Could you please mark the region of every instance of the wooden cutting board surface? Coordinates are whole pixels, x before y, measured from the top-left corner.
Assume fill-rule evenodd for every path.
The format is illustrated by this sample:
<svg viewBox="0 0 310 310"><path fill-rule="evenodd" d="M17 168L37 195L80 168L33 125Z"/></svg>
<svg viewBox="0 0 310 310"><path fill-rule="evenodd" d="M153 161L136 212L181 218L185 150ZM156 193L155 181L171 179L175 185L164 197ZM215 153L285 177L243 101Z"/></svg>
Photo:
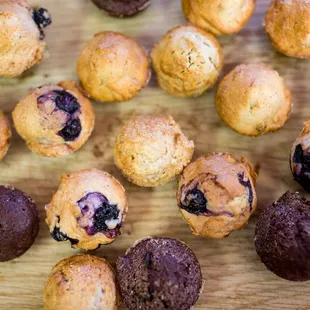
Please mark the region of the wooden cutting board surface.
<svg viewBox="0 0 310 310"><path fill-rule="evenodd" d="M58 187L61 174L94 167L104 170L112 174L122 182L128 193L130 207L123 234L111 245L102 247L95 255L106 257L113 265L120 255L138 239L150 235L167 236L184 240L195 252L201 264L206 285L195 309L247 310L252 309L269 310L310 310L310 283L293 283L283 280L268 272L256 254L253 241L256 217L262 209L288 190L302 190L292 179L288 161L291 145L301 130L303 121L310 118L310 61L288 58L276 52L271 45L264 31L263 20L269 0L258 0L255 13L247 27L236 35L223 37L219 39L224 48L225 60L224 75L239 63L261 62L271 65L283 76L292 92L294 105L290 120L279 132L256 138L245 137L235 133L223 124L215 111L214 90L196 99L181 99L170 96L159 88L154 77L147 88L130 102L107 104L94 103L96 115L96 125L92 137L81 150L70 156L58 159L43 158L31 153L15 132L9 154L0 164L0 183L16 187L26 192L37 202L41 218L41 226L38 238L32 248L20 258L0 265L0 310L43 309L43 288L52 266L62 259L78 253L66 243L56 243L50 236L44 221L44 205L49 202L53 193ZM235 232L225 240L210 240L193 236L176 207L176 181L155 189L140 188L126 181L113 164L113 144L123 121L137 113L169 113L179 122L184 131L196 144L194 159L209 152L230 152L238 157L245 155L259 170L257 189L259 205L256 213L243 231ZM27 92L29 88L66 79L76 79L75 64L81 48L99 30L112 30L127 33L149 50L173 26L185 23L179 0L155 0L149 9L136 17L124 20L108 17L98 10L89 0L31 0L35 4L40 4L49 9L53 17L53 24L46 32L46 38L49 48L50 58L23 78L10 80L0 80L0 107L9 115L15 105Z"/></svg>

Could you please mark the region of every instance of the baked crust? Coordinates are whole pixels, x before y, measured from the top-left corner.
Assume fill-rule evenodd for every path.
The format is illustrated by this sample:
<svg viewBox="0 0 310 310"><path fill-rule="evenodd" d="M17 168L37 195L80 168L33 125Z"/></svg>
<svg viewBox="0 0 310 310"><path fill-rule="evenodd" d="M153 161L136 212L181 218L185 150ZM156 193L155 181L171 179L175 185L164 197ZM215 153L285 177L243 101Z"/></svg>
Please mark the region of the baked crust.
<svg viewBox="0 0 310 310"><path fill-rule="evenodd" d="M0 160L2 160L5 156L6 155L9 148L11 137L12 135L9 122L7 118L1 110L0 111Z"/></svg>

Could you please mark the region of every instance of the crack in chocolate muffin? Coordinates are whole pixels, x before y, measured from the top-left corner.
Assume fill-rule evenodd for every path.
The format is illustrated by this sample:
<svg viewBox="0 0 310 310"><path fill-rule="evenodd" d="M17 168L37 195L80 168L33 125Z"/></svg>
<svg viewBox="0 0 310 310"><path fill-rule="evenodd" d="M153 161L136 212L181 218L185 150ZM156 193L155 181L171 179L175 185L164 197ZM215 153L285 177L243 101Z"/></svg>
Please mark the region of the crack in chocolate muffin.
<svg viewBox="0 0 310 310"><path fill-rule="evenodd" d="M32 15L32 17L34 21L38 27L40 31L40 39L43 40L45 36L43 29L50 25L52 22L51 16L47 10L43 8L38 8L40 9L34 9Z"/></svg>

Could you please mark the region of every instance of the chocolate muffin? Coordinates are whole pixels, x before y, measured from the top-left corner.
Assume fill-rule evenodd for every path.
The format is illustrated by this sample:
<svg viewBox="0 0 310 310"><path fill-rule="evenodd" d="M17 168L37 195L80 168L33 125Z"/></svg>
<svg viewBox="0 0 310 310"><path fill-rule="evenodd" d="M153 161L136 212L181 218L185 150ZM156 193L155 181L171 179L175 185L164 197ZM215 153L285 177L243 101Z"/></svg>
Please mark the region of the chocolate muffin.
<svg viewBox="0 0 310 310"><path fill-rule="evenodd" d="M278 200L264 210L257 221L255 235L255 241L256 251L267 268L278 276L291 281L305 281L310 280L310 202L298 193L292 193L288 191Z"/></svg>
<svg viewBox="0 0 310 310"><path fill-rule="evenodd" d="M22 255L31 247L37 236L39 229L39 215L35 204L33 200L20 190L5 186L0 186L0 262L4 262L18 257Z"/></svg>
<svg viewBox="0 0 310 310"><path fill-rule="evenodd" d="M128 309L133 310L139 309L148 310L159 310L163 309L178 310L186 310L191 309L196 302L202 289L203 281L200 266L198 261L191 249L185 244L175 239L154 237L156 238L147 238L139 241L126 252L125 256L118 258L116 266L117 272L117 280L121 296Z"/></svg>
<svg viewBox="0 0 310 310"><path fill-rule="evenodd" d="M151 0L92 0L93 3L99 8L107 12L109 15L117 17L127 17L135 15L140 12L144 10L146 8L151 4Z"/></svg>

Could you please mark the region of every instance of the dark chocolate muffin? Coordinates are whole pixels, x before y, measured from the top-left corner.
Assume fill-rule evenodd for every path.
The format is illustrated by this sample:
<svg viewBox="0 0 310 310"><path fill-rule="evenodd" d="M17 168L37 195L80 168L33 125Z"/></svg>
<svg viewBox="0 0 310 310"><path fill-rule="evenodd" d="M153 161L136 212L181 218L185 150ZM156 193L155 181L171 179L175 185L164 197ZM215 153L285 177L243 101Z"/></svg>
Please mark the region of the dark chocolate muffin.
<svg viewBox="0 0 310 310"><path fill-rule="evenodd" d="M99 8L102 9L108 13L109 15L117 17L127 17L132 16L138 13L143 10L148 6L151 4L151 0L92 0L95 5Z"/></svg>
<svg viewBox="0 0 310 310"><path fill-rule="evenodd" d="M159 310L163 309L184 310L190 309L196 302L202 289L203 281L199 263L191 249L185 244L177 240L166 238L148 238L142 240L137 243L127 251L125 256L118 258L116 267L117 269L117 279L121 296L127 307L131 310L141 309L146 310Z"/></svg>
<svg viewBox="0 0 310 310"><path fill-rule="evenodd" d="M10 187L0 186L0 262L2 262L10 260L20 256L26 252L31 246L35 240L39 230L39 215L35 204L31 198L21 191Z"/></svg>
<svg viewBox="0 0 310 310"><path fill-rule="evenodd" d="M298 193L286 192L281 198L265 209L258 219L256 224L255 241L256 250L262 261L268 268L278 276L291 281L305 281L310 280L310 202L308 201Z"/></svg>

